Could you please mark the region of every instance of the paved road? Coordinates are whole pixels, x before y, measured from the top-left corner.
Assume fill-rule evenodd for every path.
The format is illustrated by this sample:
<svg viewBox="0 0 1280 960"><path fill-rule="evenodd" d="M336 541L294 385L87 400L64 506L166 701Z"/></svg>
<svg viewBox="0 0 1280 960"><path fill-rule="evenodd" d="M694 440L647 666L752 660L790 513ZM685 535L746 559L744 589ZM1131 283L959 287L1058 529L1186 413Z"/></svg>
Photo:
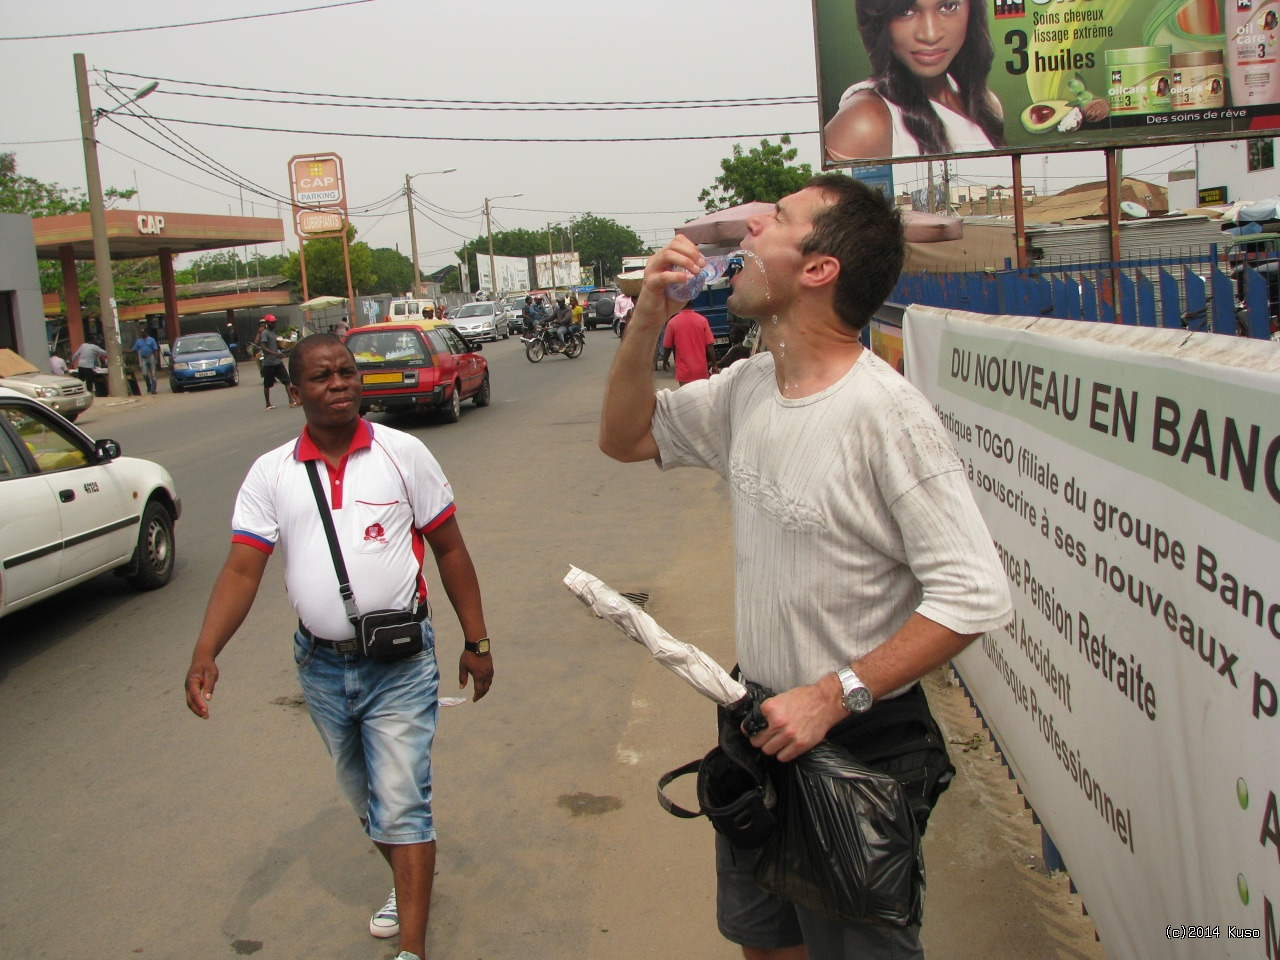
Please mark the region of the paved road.
<svg viewBox="0 0 1280 960"><path fill-rule="evenodd" d="M187 714L180 684L213 577L226 553L233 494L253 458L297 433L301 413L284 407L266 413L252 366L247 365L239 388L98 404L80 423L92 436L118 438L127 454L158 460L172 470L183 498L176 579L162 591L141 595L108 575L0 622L0 801L6 811L0 833L7 869L0 873L0 956L191 958L389 957L394 951L365 933L368 914L385 897L389 875L339 798L321 746L302 707L288 652L292 623L277 562L271 565L253 613L220 660L223 675L206 724ZM712 710L612 628L593 619L559 584L572 563L623 589L650 592L649 610L673 633L731 663L731 561L724 489L710 474L613 464L595 450L600 389L617 341L602 329L589 335L583 357L528 364L516 339L485 346L495 384L491 408L466 407L456 426L388 418L421 437L441 461L456 491L460 521L481 575L498 676L488 699L443 710L436 754L436 816L442 839L428 953L437 957L626 959L679 957L730 958L741 955L714 931L709 826L669 818L653 800L658 775L710 748ZM933 954L957 958L1102 957L1064 881L1037 873L1038 836L958 692L938 676L930 690L955 747L960 776L940 807L926 842L931 884L926 944ZM462 639L431 569L447 694Z"/></svg>

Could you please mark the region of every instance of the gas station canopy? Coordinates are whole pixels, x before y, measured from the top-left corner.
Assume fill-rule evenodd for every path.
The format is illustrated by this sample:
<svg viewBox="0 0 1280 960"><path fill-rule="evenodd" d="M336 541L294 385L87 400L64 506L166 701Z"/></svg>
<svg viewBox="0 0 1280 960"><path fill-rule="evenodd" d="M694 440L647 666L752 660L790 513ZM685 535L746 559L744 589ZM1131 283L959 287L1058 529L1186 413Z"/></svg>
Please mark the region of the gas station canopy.
<svg viewBox="0 0 1280 960"><path fill-rule="evenodd" d="M105 211L106 225L112 261L158 256L162 253L178 254L264 243L278 243L284 240L284 224L280 218L239 217L115 209ZM38 258L60 260L69 248L72 259L90 261L94 259L92 231L89 213L34 218L33 224Z"/></svg>

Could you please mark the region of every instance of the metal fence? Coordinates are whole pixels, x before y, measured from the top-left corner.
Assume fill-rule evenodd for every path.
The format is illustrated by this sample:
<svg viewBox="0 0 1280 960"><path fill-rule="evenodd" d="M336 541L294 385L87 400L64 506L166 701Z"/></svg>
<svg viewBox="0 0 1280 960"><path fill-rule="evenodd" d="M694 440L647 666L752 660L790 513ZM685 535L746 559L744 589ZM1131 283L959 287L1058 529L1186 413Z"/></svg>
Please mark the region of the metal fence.
<svg viewBox="0 0 1280 960"><path fill-rule="evenodd" d="M997 314L1037 316L1192 330L1269 339L1280 312L1280 240L1269 240L1161 252L1155 256L1085 263L1040 261L1025 270L1016 270L1008 260L1003 268L959 273L915 273L903 275L889 301Z"/></svg>

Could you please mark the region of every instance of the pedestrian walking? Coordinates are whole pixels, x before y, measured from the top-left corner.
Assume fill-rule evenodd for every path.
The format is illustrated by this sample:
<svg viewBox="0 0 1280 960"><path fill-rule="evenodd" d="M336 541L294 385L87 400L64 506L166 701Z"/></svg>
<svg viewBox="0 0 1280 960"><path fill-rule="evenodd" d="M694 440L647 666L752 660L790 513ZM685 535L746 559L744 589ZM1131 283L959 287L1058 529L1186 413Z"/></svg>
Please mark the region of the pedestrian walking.
<svg viewBox="0 0 1280 960"><path fill-rule="evenodd" d="M293 641L294 658L308 711L333 760L338 780L366 833L391 866L394 885L390 898L368 921L374 937L400 937L399 960L423 960L436 856L431 749L437 723L439 675L436 640L422 567L423 548L429 547L465 638L457 673L460 688L472 682L476 702L488 693L494 675L478 580L457 520L452 489L431 452L415 437L360 418L361 378L350 350L331 333L304 337L289 360L294 375L287 391L301 404L307 422L300 436L259 457L243 482L233 511L231 551L214 585L185 680L186 705L205 720L220 676L215 660L249 614L270 556L281 547L288 598L299 618ZM376 659L377 647L361 642L360 614L392 614L412 656ZM349 588L340 592L339 560Z"/></svg>
<svg viewBox="0 0 1280 960"><path fill-rule="evenodd" d="M270 389L278 381L284 386L290 407L300 406L290 389L291 381L275 331L276 319L274 315L268 314L263 318L257 343L262 353L261 371L263 380L265 407L268 411L276 408L271 402Z"/></svg>
<svg viewBox="0 0 1280 960"><path fill-rule="evenodd" d="M153 395L157 393L157 367L160 349L151 329L147 328L141 336L137 338L132 348L132 352L137 356L138 364L148 393Z"/></svg>

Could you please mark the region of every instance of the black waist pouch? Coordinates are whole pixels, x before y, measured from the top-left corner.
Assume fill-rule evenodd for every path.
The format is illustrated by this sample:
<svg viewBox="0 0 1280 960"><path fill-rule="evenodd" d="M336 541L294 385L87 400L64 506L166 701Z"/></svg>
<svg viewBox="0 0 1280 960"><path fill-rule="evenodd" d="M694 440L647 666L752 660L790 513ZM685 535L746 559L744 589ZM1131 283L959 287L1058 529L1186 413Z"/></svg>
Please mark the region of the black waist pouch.
<svg viewBox="0 0 1280 960"><path fill-rule="evenodd" d="M867 714L852 716L830 730L827 739L791 763L779 765L780 796L778 825L757 860L754 878L763 889L841 924L860 922L905 927L921 922L925 887L921 837L933 806L954 775L942 735L931 715L922 689L917 685L902 696L876 704Z"/></svg>
<svg viewBox="0 0 1280 960"><path fill-rule="evenodd" d="M357 638L361 655L370 659L387 662L404 659L421 652L423 648L421 614L415 611L381 610L360 615L355 622Z"/></svg>

